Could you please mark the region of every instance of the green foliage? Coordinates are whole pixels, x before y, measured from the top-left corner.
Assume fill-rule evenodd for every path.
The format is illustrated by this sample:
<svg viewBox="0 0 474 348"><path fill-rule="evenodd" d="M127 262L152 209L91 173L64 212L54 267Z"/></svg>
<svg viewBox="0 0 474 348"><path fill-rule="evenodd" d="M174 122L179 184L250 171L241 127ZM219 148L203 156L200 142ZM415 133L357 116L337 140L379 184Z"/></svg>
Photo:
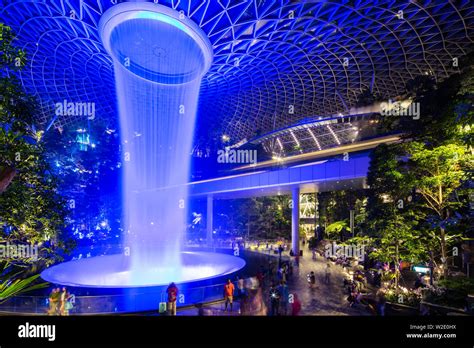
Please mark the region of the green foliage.
<svg viewBox="0 0 474 348"><path fill-rule="evenodd" d="M371 92L369 88L365 88L357 97L356 106L361 107L366 106L370 106L376 103L377 102L384 100L383 99L381 95L377 93Z"/></svg>
<svg viewBox="0 0 474 348"><path fill-rule="evenodd" d="M473 168L473 157L464 145L452 144L443 145L432 148L428 148L425 144L415 141L409 143L404 146L410 159L409 163L411 172L414 178L414 184L417 191L422 197L421 208L426 209L432 232L439 231L431 234L439 244L439 254L444 271L444 276L447 276L448 266L448 248L454 243L460 240L461 235L451 227L457 223L458 218L453 218L454 212L460 209L464 203L459 200L459 195L462 191L461 185L463 181L468 180L468 174Z"/></svg>
<svg viewBox="0 0 474 348"><path fill-rule="evenodd" d="M467 171L473 169L472 164L473 156L468 153L463 145L449 144L432 148L428 148L425 144L418 142L411 142L405 145L411 164L410 170L414 178L414 184L418 192L423 196L425 207L433 211L440 217L446 217L448 210L457 208L460 204L453 195L454 191L460 187L462 181L467 179Z"/></svg>
<svg viewBox="0 0 474 348"><path fill-rule="evenodd" d="M472 145L474 104L474 52L460 60L459 65L461 72L453 75L436 85L431 76L421 76L407 83L407 89L414 102L420 103L420 119L415 120L409 117L390 118L396 120L397 125L393 128L406 133L408 137L423 142L433 147L451 143L463 143L468 146ZM471 130L466 134L461 134L460 130L467 125L471 126Z"/></svg>
<svg viewBox="0 0 474 348"><path fill-rule="evenodd" d="M1 71L9 69L16 70L22 68L25 64L26 60L26 56L24 51L14 46L13 44L15 37L14 33L10 27L0 22L0 66L2 69Z"/></svg>
<svg viewBox="0 0 474 348"><path fill-rule="evenodd" d="M27 275L25 279L25 273L23 269L13 266L7 262L2 262L0 270L0 304L12 297L20 295L27 292L40 289L45 288L49 286L49 284L44 282L38 282L39 274L28 276Z"/></svg>
<svg viewBox="0 0 474 348"><path fill-rule="evenodd" d="M371 256L394 261L398 258L425 261L430 258L435 264L443 263L444 275L447 276L449 251L451 246L462 239L471 224L468 215L468 202L466 190L473 168L472 136L473 132L474 70L471 64L464 62L459 64L463 71L461 75L453 76L436 86L431 76L423 77L407 82L407 89L411 98L421 106L421 117L418 121L408 117L397 118L395 129L406 134L405 143L379 146L373 151L367 181L369 186L367 207L366 233L376 240L377 251ZM466 58L472 63L474 54Z"/></svg>
<svg viewBox="0 0 474 348"><path fill-rule="evenodd" d="M425 295L425 301L436 304L453 307L462 308L466 305L466 299L468 295L474 293L474 279L463 276L459 276L440 280L437 285L437 287L427 289Z"/></svg>
<svg viewBox="0 0 474 348"><path fill-rule="evenodd" d="M461 276L457 277L452 277L445 279L443 279L438 282L438 286L446 288L452 290L461 292L466 296L469 294L474 294L474 279L468 277Z"/></svg>
<svg viewBox="0 0 474 348"><path fill-rule="evenodd" d="M68 211L66 202L57 192L58 182L51 172L50 166L46 158L44 146L42 142L42 131L37 131L34 124L35 116L39 109L38 104L35 99L25 93L19 81L13 77L3 76L0 79L0 238L7 242L35 244L39 245L43 254L51 251L49 246L45 247L45 241L55 246L65 246L67 241L61 238ZM4 71L8 69L15 70L21 69L22 65L16 65L15 54L25 57L23 53L12 45L14 37L10 28L0 24L0 70ZM56 252L45 257L52 263ZM21 264L25 260L17 260Z"/></svg>
<svg viewBox="0 0 474 348"><path fill-rule="evenodd" d="M337 239L341 236L341 232L342 233L349 229L349 228L348 224L346 220L341 220L343 221L338 221L331 224L327 226L325 231L329 239Z"/></svg>
<svg viewBox="0 0 474 348"><path fill-rule="evenodd" d="M392 289L388 289L385 293L385 297L388 302L394 303L398 303L403 305L410 306L418 308L421 300L421 295L419 291L414 290L410 290L403 288L396 288Z"/></svg>
<svg viewBox="0 0 474 348"><path fill-rule="evenodd" d="M410 209L410 198L413 192L412 176L406 170L406 162L404 158L402 150L399 145L380 145L372 152L370 165L367 180L370 189L367 193L368 200L367 205L367 218L370 223L370 227L374 232L384 227L385 219L390 218L401 202L404 209Z"/></svg>
<svg viewBox="0 0 474 348"><path fill-rule="evenodd" d="M416 220L404 216L400 214L391 216L393 217L386 221L385 227L379 231L379 237L376 250L371 253L371 256L383 262L393 262L397 264L401 261L419 262L423 257L425 255L426 251L423 245L420 241L420 237L414 228L417 224Z"/></svg>
<svg viewBox="0 0 474 348"><path fill-rule="evenodd" d="M365 197L366 193L365 190L341 190L339 191L319 192L317 197L318 197L319 220L318 222L320 226L326 226L334 222L349 219L349 212L352 208L356 210L356 217L360 214L365 212Z"/></svg>
<svg viewBox="0 0 474 348"><path fill-rule="evenodd" d="M291 229L291 204L289 196L275 196L271 197L261 197L233 200L235 201L223 201L217 208L217 216L220 210L226 213L232 210L232 214L225 215L224 227L232 231L238 231L243 235L249 233L253 237L265 239L280 238L289 238Z"/></svg>
<svg viewBox="0 0 474 348"><path fill-rule="evenodd" d="M368 176L368 182L370 186L368 208L368 218L372 232L380 238L378 245L380 252L371 254L375 257L395 262L398 259L413 261L427 259L432 255L432 261L444 263L444 270L447 270L448 247L460 239L461 235L453 226L457 225L453 219L454 212L460 209L464 203L459 200L463 180L467 180L467 173L471 169L472 157L464 145L456 144L441 145L433 148L421 142L412 141L401 144L380 146L373 152L371 165ZM399 245L399 240L403 240L403 248Z"/></svg>
<svg viewBox="0 0 474 348"><path fill-rule="evenodd" d="M314 237L310 237L308 241L308 247L311 249L313 249L317 247L318 242L317 238L313 236Z"/></svg>
<svg viewBox="0 0 474 348"><path fill-rule="evenodd" d="M347 240L343 243L340 244L345 245L353 245L364 246L364 248L369 248L375 245L375 244L377 240L376 239L366 235L359 235L361 236L356 236L351 238Z"/></svg>

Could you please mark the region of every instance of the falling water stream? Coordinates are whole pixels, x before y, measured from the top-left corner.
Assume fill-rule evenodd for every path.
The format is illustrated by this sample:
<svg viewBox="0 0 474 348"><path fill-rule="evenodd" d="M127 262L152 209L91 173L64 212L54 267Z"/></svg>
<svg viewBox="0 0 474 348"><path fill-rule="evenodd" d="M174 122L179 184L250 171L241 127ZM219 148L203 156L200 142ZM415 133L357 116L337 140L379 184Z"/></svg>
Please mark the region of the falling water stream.
<svg viewBox="0 0 474 348"><path fill-rule="evenodd" d="M113 60L122 145L123 180L122 184L123 200L123 255L113 255L64 263L43 272L42 277L53 282L72 285L101 286L141 286L203 279L236 271L246 265L243 260L227 255L181 251L181 243L186 226L186 213L188 200L187 183L189 179L190 158L201 80L211 65L213 56L211 44L198 26L180 13L164 6L140 2L116 4L101 17L99 30L105 48Z"/></svg>

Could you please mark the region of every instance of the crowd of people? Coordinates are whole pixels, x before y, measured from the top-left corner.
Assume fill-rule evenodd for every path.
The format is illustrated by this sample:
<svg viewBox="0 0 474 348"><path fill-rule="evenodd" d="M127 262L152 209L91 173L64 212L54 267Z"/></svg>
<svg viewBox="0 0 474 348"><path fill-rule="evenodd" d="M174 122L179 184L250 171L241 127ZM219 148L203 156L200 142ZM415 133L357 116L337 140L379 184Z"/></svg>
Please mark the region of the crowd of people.
<svg viewBox="0 0 474 348"><path fill-rule="evenodd" d="M240 314L248 314L245 310L250 297L258 298L266 308L265 313L271 316L298 315L301 311L302 307L300 299L296 293L289 290L288 283L295 277L303 277L299 270L302 252L297 254L288 249L288 245L283 241L276 243L261 241L255 241L243 247L255 247L256 250L263 251L272 250L272 256L267 255L265 263L261 264L259 269L253 277L245 278L237 277L233 281L229 278L223 286L223 312L234 312L234 302L238 301ZM352 259L343 255L328 257L314 248L311 248L304 238L301 247L308 247L313 261L322 260L324 265L320 279L311 268L306 278L310 290L318 289L319 283L328 286L332 284L331 274L333 273L333 268L341 267L350 272L351 276L343 279L342 286L346 294L348 307L364 306L377 315L385 315L385 293L381 291L374 291L374 296L368 296L367 277L363 270L358 268L352 263ZM172 283L168 289L168 312L172 315L176 315L176 305L177 287ZM380 283L380 272L373 275L372 283ZM232 241L232 247L242 247L238 241ZM422 281L417 279L417 286L423 286ZM258 292L248 290L258 288ZM202 313L202 305L199 312Z"/></svg>

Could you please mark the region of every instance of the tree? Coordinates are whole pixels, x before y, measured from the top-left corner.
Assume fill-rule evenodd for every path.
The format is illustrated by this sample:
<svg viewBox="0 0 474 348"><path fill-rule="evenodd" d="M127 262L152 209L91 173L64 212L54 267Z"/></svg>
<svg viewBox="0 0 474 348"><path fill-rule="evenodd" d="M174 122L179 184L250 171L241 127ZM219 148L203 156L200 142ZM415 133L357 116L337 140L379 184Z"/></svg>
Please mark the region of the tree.
<svg viewBox="0 0 474 348"><path fill-rule="evenodd" d="M319 217L318 222L320 226L326 226L337 221L348 219L350 210L355 209L356 213L360 213L359 209L362 208L366 193L365 190L340 190L338 191L319 192L317 195Z"/></svg>
<svg viewBox="0 0 474 348"><path fill-rule="evenodd" d="M367 208L368 220L374 222L381 221L392 216L395 208L400 207L405 209L409 202L413 191L412 176L405 169L406 165L405 154L402 148L398 145L389 145L383 144L374 149L371 155L371 160L367 178L367 182L370 188L367 193L368 199Z"/></svg>
<svg viewBox="0 0 474 348"><path fill-rule="evenodd" d="M467 151L465 146L452 144L429 148L425 144L418 142L409 142L405 147L409 156L409 167L414 179L414 183L417 192L423 199L422 206L430 212L428 218L431 224L439 232L435 236L439 243L441 260L445 277L447 276L448 268L447 260L448 256L448 248L452 243L456 241L458 235L449 232L449 227L455 223L456 215L456 210L463 206L455 192L460 188L462 181L468 179L467 174L468 170L472 170L472 164L473 156Z"/></svg>
<svg viewBox="0 0 474 348"><path fill-rule="evenodd" d="M383 262L393 263L395 267L395 286L398 287L400 275L399 266L401 261L405 261L417 262L423 259L426 255L425 248L421 242L420 236L414 228L418 222L409 214L398 214L394 213L391 217L386 219L384 226L379 232L379 237L375 242L376 249L369 255L372 257Z"/></svg>
<svg viewBox="0 0 474 348"><path fill-rule="evenodd" d="M290 218L291 214L290 201L288 196L273 196L271 197L260 197L241 199L229 201L224 200L216 207L218 216L224 215L225 219L222 224L229 230L239 230L244 236L248 233L255 237L267 239L274 238L288 238L290 235Z"/></svg>
<svg viewBox="0 0 474 348"><path fill-rule="evenodd" d="M12 73L0 78L0 210L0 232L7 241L27 242L41 245L45 244L58 245L61 241L60 236L64 227L67 214L67 204L57 191L58 179L53 176L49 164L46 159L44 146L41 140L43 132L36 129L34 122L36 113L39 109L38 104L35 99L24 92L19 81L12 74L23 67L25 63L25 53L13 47L14 36L10 28L0 24L0 70Z"/></svg>

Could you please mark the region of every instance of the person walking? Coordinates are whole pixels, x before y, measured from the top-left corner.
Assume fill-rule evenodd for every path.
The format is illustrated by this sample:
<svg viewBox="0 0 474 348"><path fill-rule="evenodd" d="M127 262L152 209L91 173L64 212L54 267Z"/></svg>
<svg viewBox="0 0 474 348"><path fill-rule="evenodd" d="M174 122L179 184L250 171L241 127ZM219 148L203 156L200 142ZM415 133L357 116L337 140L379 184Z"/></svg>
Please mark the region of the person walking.
<svg viewBox="0 0 474 348"><path fill-rule="evenodd" d="M176 308L176 304L179 290L178 289L174 282L171 282L166 291L168 296L167 303L167 308L168 314L172 316L176 316L176 312L177 312Z"/></svg>
<svg viewBox="0 0 474 348"><path fill-rule="evenodd" d="M230 305L230 310L232 313L233 306L233 302L234 286L230 279L228 279L226 284L224 286L224 293L225 305L225 309L223 310L227 311L228 305L229 303Z"/></svg>

